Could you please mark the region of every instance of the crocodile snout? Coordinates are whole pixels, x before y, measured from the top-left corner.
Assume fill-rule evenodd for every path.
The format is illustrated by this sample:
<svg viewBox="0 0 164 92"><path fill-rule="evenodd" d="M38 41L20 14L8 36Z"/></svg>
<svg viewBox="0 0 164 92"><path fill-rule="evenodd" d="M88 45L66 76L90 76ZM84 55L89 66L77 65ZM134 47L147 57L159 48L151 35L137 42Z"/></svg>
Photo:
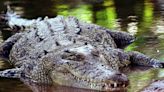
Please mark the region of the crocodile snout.
<svg viewBox="0 0 164 92"><path fill-rule="evenodd" d="M128 86L129 82L128 78L125 74L121 73L116 73L112 78L112 80L118 83L118 87L124 87Z"/></svg>
<svg viewBox="0 0 164 92"><path fill-rule="evenodd" d="M102 90L106 91L110 90L108 91L114 91L123 89L127 89L125 88L129 85L129 81L128 78L125 74L121 73L115 73L114 75L105 81L105 85L103 87L104 89Z"/></svg>

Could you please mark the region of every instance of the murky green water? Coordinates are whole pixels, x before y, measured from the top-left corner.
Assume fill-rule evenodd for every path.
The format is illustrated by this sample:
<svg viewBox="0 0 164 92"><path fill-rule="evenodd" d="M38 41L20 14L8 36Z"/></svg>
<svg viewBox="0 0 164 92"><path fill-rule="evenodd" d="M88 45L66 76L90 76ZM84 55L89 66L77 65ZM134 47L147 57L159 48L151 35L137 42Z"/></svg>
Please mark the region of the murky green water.
<svg viewBox="0 0 164 92"><path fill-rule="evenodd" d="M7 3L18 13L22 15L23 17L31 19L32 18L42 17L46 16L53 17L57 15L63 15L68 16L70 15L75 16L79 19L85 21L98 24L107 27L111 29L116 30L126 31L136 36L137 40L132 44L125 50L136 50L155 58L162 60L164 60L164 4L164 0L0 0L0 12L7 8L3 5ZM20 80L0 78L0 92L94 92L94 91L72 88L56 86L50 87L52 86L39 85L29 84L30 86L25 85ZM141 89L151 81L155 79L164 77L164 69L150 69L148 70L137 67L127 71L126 73L129 75L130 85L127 92L136 92ZM0 41L2 41L10 36L10 32L2 32L0 37L1 37ZM8 66L1 62L0 65L1 69L2 69Z"/></svg>

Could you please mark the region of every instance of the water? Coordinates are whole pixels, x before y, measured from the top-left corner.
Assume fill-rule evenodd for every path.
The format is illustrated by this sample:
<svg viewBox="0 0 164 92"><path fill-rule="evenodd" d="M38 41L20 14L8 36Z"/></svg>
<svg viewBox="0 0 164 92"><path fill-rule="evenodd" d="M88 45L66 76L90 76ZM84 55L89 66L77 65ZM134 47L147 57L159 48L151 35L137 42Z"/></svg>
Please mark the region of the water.
<svg viewBox="0 0 164 92"><path fill-rule="evenodd" d="M5 4L10 4L13 9L19 14L23 17L31 19L34 18L47 16L51 17L55 17L57 15L71 16L75 16L79 19L91 23L95 23L111 29L116 30L126 31L136 36L137 40L132 44L126 48L127 51L132 50L140 51L141 52L157 59L164 60L164 6L164 0L64 0L8 0L0 0L0 12L6 9ZM0 78L0 92L95 92L95 91L80 89L67 87L57 86L36 85L34 84L25 84L19 80L13 79ZM133 67L130 69L126 69L126 73L129 77L130 81L130 85L127 90L127 92L136 92L138 91L148 84L154 79L163 78L164 76L164 69L146 69L142 67ZM0 38L0 42L8 38L11 34L8 32L2 32ZM8 64L1 62L0 65L1 70L5 68L8 68Z"/></svg>

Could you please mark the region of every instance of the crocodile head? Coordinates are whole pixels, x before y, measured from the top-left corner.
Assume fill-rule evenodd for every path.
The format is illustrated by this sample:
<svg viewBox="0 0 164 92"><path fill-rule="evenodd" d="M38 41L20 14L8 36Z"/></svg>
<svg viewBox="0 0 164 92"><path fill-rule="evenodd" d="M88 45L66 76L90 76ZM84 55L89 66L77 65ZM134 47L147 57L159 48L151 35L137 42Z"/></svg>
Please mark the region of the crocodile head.
<svg viewBox="0 0 164 92"><path fill-rule="evenodd" d="M56 83L62 85L74 87L90 89L103 91L114 90L118 90L126 88L129 82L127 76L123 74L116 70L112 69L110 65L109 66L106 59L105 61L105 59L101 53L95 51L98 51L93 47L90 45L86 45L84 46L77 47L75 48L71 48L66 50L60 55L61 57L60 62L63 63L58 66L60 67L58 67L52 71L51 76L52 80Z"/></svg>

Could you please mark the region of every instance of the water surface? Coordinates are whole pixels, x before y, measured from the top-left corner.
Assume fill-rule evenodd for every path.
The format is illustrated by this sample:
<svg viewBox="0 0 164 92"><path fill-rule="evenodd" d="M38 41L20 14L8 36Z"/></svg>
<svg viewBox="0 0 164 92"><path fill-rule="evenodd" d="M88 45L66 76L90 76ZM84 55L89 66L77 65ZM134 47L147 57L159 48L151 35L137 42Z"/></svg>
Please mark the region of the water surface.
<svg viewBox="0 0 164 92"><path fill-rule="evenodd" d="M95 23L114 30L126 31L136 36L137 40L132 44L125 49L128 51L135 50L160 60L164 60L164 4L164 0L0 0L0 12L2 12L6 9L5 4L10 4L13 9L19 14L23 17L30 19L40 17L44 18L44 16L54 17L58 15L71 16L75 16L79 19L86 22L91 23ZM67 87L57 86L51 86L31 84L25 84L19 80L13 79L0 78L0 92L97 92L95 91L87 90ZM130 85L127 90L127 92L136 92L143 88L145 85L149 84L152 80L164 77L164 69L146 69L142 67L131 67L131 69L125 70L129 77L130 81ZM1 42L11 36L11 32L1 32L0 41ZM0 60L0 69L2 70L9 67L9 65Z"/></svg>

